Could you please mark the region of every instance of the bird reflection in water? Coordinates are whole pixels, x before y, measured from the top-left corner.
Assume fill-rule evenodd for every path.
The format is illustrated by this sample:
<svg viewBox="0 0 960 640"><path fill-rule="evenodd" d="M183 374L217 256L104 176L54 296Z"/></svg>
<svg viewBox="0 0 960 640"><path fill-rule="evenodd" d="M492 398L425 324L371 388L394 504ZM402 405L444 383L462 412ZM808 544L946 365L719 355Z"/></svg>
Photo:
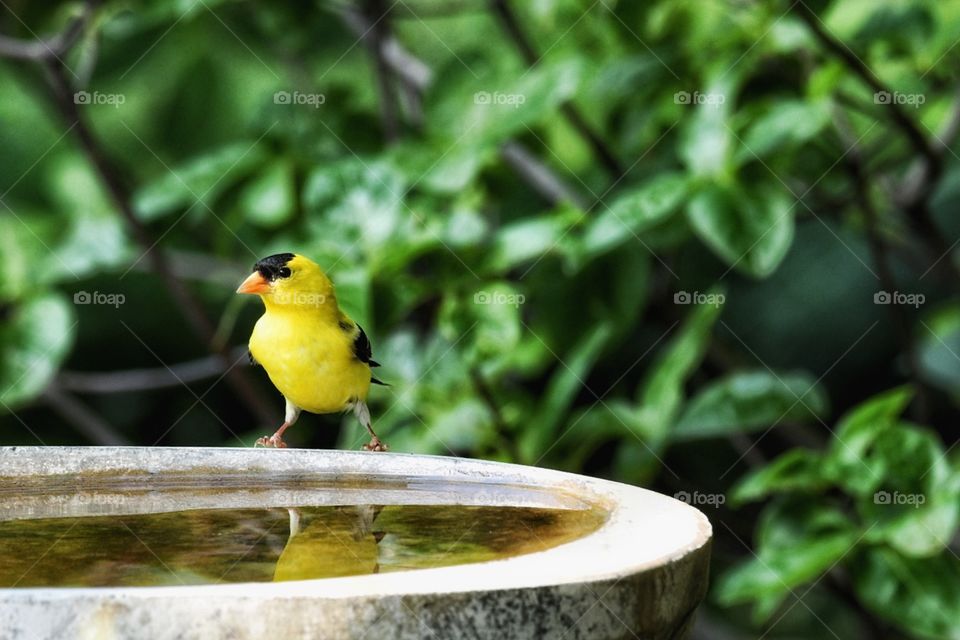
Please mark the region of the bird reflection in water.
<svg viewBox="0 0 960 640"><path fill-rule="evenodd" d="M379 544L386 532L377 530L375 520L384 507L377 505L355 505L335 508L305 515L299 508L288 508L289 522L289 534L287 542L277 561L274 573L274 582L379 573Z"/></svg>

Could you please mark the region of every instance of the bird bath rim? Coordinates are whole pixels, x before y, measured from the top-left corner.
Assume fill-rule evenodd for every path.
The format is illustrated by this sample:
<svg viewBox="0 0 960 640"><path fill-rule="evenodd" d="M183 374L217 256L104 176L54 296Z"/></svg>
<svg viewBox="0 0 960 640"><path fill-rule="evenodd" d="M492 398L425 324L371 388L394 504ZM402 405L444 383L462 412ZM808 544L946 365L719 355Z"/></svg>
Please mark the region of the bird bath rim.
<svg viewBox="0 0 960 640"><path fill-rule="evenodd" d="M15 596L34 597L43 591L47 596L66 597L111 593L145 597L163 595L228 595L232 592L258 592L265 596L300 595L328 598L520 588L610 580L647 571L678 560L708 544L713 530L707 518L698 510L678 500L638 487L554 470L473 459L412 454L296 449L274 450L237 448L121 447L0 447L0 492L21 486L25 480L68 481L97 491L106 479L140 487L165 480L181 487L198 485L237 489L244 479L249 486L268 478L326 480L406 480L480 484L492 487L515 485L575 496L609 510L606 522L587 536L546 550L494 561L391 573L287 582L143 587L73 587L0 589L0 600ZM596 553L614 549L616 553ZM161 482L161 491L169 486Z"/></svg>

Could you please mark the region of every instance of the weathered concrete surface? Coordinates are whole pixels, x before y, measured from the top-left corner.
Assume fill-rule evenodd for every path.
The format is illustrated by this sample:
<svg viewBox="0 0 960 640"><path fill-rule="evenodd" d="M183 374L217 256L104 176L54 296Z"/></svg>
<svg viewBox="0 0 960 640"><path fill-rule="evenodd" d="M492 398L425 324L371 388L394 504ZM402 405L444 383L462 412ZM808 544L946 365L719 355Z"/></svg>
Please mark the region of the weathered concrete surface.
<svg viewBox="0 0 960 640"><path fill-rule="evenodd" d="M200 487L223 488L225 506L277 506L277 500L311 500L310 489L323 486L332 503L363 499L360 483L377 486L376 503L401 503L414 498L442 503L442 495L468 496L471 504L511 504L510 484L541 488L544 504L574 506L579 500L606 505L610 519L592 535L548 550L499 561L425 570L294 582L171 587L0 590L0 638L156 638L160 639L347 638L683 638L690 629L694 610L706 592L711 526L701 512L671 498L631 486L542 469L456 458L336 451L173 448L0 448L0 518L69 514L79 501L92 501L107 514L208 506L209 492L196 491ZM132 488L144 491L134 500L122 497Z"/></svg>

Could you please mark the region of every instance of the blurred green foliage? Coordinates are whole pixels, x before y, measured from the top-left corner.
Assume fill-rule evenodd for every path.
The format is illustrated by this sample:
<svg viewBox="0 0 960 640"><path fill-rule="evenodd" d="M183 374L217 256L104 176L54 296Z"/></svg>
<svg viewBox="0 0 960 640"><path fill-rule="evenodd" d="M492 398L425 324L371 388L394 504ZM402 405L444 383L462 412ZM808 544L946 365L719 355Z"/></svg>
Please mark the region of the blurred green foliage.
<svg viewBox="0 0 960 640"><path fill-rule="evenodd" d="M954 445L960 389L960 308L953 246L959 235L960 172L954 143L960 6L956 0L700 1L397 2L388 8L375 3L133 2L101 2L75 46L55 59L0 61L0 394L3 443L248 444L270 430L205 359L208 349L143 252L155 245L212 320L218 345L242 345L259 310L232 293L255 259L281 250L305 253L330 271L342 305L365 326L390 387L372 392L374 423L395 451L481 456L583 471L686 495L714 521L716 580L701 632L768 637L960 637L959 462ZM80 5L16 2L0 14L3 34L28 40L62 31ZM355 448L364 436L353 420L309 416L287 434L298 445ZM43 66L62 69L83 122L63 117ZM118 371L119 379L162 381L119 393L94 387L95 374ZM245 374L281 420L281 403L259 369ZM146 233L146 243L120 214L126 205ZM378 72L375 38L392 43Z"/></svg>

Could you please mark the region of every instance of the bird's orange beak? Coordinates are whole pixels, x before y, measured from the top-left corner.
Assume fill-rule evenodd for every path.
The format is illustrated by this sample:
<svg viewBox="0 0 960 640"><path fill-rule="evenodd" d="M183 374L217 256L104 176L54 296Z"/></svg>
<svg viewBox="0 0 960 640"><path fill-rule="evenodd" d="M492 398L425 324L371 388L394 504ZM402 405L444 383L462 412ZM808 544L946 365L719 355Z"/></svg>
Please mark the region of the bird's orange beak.
<svg viewBox="0 0 960 640"><path fill-rule="evenodd" d="M258 272L254 271L250 276L248 276L238 288L236 293L247 294L260 294L267 293L270 287L269 282Z"/></svg>

